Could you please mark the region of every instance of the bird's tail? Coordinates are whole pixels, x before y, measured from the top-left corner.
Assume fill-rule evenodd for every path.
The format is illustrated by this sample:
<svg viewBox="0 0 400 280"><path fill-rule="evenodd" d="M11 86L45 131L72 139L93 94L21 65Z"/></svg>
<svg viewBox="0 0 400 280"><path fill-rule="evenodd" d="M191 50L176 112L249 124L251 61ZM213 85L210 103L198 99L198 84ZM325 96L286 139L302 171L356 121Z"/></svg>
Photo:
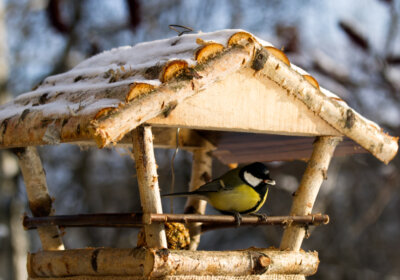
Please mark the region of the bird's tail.
<svg viewBox="0 0 400 280"><path fill-rule="evenodd" d="M179 197L192 196L201 195L197 192L181 192L177 193L172 193L160 195L163 197Z"/></svg>

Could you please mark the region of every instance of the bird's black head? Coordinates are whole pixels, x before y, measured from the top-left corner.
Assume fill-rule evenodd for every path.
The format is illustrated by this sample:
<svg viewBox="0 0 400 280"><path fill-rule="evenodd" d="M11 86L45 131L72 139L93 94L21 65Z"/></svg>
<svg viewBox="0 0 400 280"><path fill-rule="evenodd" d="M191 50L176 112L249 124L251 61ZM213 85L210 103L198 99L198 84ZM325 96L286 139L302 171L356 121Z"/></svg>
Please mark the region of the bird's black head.
<svg viewBox="0 0 400 280"><path fill-rule="evenodd" d="M254 187L259 186L257 185L262 184L275 185L275 181L270 178L268 168L263 164L259 162L256 162L245 166L241 168L240 173L240 175L241 179L248 183L250 185Z"/></svg>

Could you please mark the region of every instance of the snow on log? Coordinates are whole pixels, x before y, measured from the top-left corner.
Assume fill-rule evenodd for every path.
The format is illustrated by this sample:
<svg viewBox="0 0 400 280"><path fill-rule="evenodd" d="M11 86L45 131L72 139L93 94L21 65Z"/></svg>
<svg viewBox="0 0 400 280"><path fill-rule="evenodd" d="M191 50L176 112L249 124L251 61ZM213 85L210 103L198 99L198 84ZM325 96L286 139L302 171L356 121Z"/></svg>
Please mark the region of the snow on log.
<svg viewBox="0 0 400 280"><path fill-rule="evenodd" d="M386 135L378 125L364 118L352 109L339 97L319 86L317 81L303 70L292 64L283 52L270 44L243 30L222 30L217 32L189 34L157 41L142 43L132 47L122 47L101 53L82 62L66 73L48 77L34 90L18 97L10 103L0 106L0 147L20 147L68 142L96 142L100 148L118 142L125 135L141 124L157 117L168 120L171 112L186 99L228 79L240 72L257 70L253 77L255 81L244 92L260 91L257 83L261 80L266 80L277 85L282 92L304 103L302 109L316 114L312 124L321 135L335 135L335 131L354 140L379 159L387 163L394 157L398 149L398 138ZM213 111L219 127L212 127L213 130L248 131L251 124L245 123L233 127L224 123L220 113ZM286 127L281 131L264 127L260 132L289 134L306 133L297 126L293 129ZM196 106L206 111L215 100L206 100ZM183 118L170 125L184 127L186 115L178 115ZM207 123L197 127L193 126L187 128L207 129L211 124ZM247 115L251 114L251 108L247 108ZM328 132L325 127L334 128ZM230 91L227 85L223 90Z"/></svg>
<svg viewBox="0 0 400 280"><path fill-rule="evenodd" d="M222 52L212 60L208 60L205 64L200 64L176 79L162 85L156 90L148 94L133 100L117 109L109 115L92 122L93 133L99 146L103 147L111 142L117 142L127 133L139 125L161 114L167 115L181 102L187 98L199 92L209 85L240 69L242 65L250 61L252 57L252 48L232 47Z"/></svg>

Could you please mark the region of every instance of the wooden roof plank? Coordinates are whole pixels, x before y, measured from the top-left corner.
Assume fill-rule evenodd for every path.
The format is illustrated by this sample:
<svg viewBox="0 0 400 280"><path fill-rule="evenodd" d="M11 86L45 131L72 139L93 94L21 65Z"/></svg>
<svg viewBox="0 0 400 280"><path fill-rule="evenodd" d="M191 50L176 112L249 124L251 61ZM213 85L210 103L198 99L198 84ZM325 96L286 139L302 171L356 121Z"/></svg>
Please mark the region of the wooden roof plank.
<svg viewBox="0 0 400 280"><path fill-rule="evenodd" d="M247 163L255 161L261 161L261 162L276 161L307 160L312 153L314 137L301 137L274 135L243 133L210 132L200 132L200 135L210 140L217 148L213 151L213 155L225 164L234 163ZM354 154L367 153L367 151L349 138L345 138L338 146L335 151L335 156L342 156L348 154Z"/></svg>
<svg viewBox="0 0 400 280"><path fill-rule="evenodd" d="M247 68L243 68L216 83L211 84L202 92L187 99L176 107L167 118L159 116L146 122L155 125L176 126L204 130L235 131L262 133L311 136L324 135L341 135L338 131L312 112L299 100L287 94L285 90L281 88L269 79L260 79L254 76L254 70Z"/></svg>

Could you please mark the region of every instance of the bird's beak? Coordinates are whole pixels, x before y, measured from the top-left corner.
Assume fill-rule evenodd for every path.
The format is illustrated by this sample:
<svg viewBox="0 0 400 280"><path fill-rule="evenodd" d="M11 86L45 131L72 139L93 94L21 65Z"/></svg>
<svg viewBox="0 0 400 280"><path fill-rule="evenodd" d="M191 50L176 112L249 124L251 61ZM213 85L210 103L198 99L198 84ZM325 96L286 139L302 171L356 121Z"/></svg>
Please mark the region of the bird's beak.
<svg viewBox="0 0 400 280"><path fill-rule="evenodd" d="M265 183L273 186L276 184L275 180L267 179L266 179L262 181Z"/></svg>

